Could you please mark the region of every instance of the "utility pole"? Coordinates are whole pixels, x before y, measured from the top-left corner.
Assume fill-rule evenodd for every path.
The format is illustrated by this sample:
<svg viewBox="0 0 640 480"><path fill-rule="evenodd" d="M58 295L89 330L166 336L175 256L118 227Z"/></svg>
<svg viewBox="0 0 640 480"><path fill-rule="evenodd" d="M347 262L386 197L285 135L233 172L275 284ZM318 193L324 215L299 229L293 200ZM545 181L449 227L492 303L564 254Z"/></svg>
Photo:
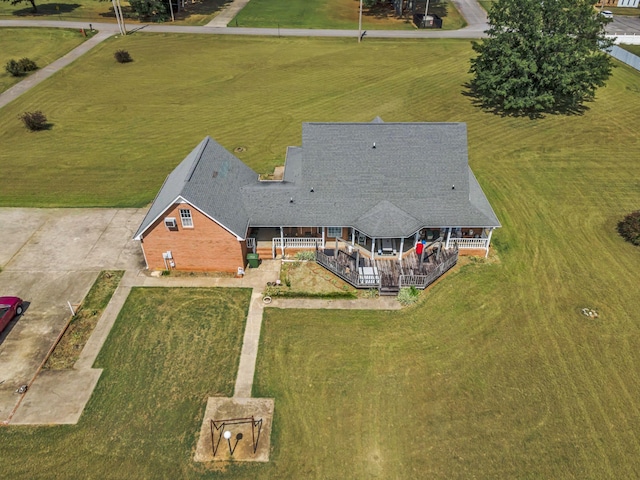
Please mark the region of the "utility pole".
<svg viewBox="0 0 640 480"><path fill-rule="evenodd" d="M117 21L119 29L122 35L126 35L126 30L124 22L124 18L122 12L122 11L119 0L112 0L113 5L114 7L114 11Z"/></svg>
<svg viewBox="0 0 640 480"><path fill-rule="evenodd" d="M362 35L362 18L363 4L363 0L360 0L359 5L359 24L358 43L362 42L361 41Z"/></svg>

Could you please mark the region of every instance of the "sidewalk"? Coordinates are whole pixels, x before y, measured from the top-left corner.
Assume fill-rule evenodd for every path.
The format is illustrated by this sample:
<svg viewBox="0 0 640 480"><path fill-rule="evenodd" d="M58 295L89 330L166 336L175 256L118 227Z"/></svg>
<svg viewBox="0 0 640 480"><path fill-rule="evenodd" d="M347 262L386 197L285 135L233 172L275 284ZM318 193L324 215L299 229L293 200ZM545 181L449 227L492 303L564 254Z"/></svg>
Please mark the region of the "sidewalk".
<svg viewBox="0 0 640 480"><path fill-rule="evenodd" d="M231 4L227 5L215 18L205 25L207 27L227 27L228 23L248 4L250 0L234 0Z"/></svg>
<svg viewBox="0 0 640 480"><path fill-rule="evenodd" d="M131 270L126 272L72 369L59 371L44 371L36 378L10 423L26 425L51 424L76 424L80 417L97 384L102 371L92 367L133 287L223 287L252 288L252 293L243 340L233 398L251 398L252 389L265 304L262 293L267 283L277 279L281 264L280 260L264 260L258 269L247 269L244 278L216 277L153 277ZM396 310L401 308L395 297L381 297L372 299L338 300L295 298L275 298L269 306L274 308Z"/></svg>
<svg viewBox="0 0 640 480"><path fill-rule="evenodd" d="M97 45L113 35L116 32L105 31L101 31L62 57L43 68L38 70L26 78L4 92L0 94L0 109L11 102L28 90L34 87L74 61Z"/></svg>

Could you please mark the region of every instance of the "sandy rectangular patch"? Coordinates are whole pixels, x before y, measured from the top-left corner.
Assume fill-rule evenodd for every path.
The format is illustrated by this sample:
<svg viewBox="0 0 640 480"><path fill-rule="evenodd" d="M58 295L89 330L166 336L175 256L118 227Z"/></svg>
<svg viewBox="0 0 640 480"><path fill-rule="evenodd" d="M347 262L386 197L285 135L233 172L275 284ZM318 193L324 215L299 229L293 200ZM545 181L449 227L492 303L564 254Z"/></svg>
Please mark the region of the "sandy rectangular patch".
<svg viewBox="0 0 640 480"><path fill-rule="evenodd" d="M274 408L274 399L262 398L231 398L209 397L194 458L195 462L234 461L268 462L269 458L272 423ZM225 431L229 431L228 440L224 436Z"/></svg>

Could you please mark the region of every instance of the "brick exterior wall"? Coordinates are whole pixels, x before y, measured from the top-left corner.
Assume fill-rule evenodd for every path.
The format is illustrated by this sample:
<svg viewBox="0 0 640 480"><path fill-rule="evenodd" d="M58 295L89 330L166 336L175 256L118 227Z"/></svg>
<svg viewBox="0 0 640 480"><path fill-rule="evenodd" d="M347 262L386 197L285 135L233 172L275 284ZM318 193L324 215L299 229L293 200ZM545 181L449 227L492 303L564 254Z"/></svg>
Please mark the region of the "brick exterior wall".
<svg viewBox="0 0 640 480"><path fill-rule="evenodd" d="M166 269L163 257L163 252L171 251L176 270L195 271L216 271L237 273L237 268L246 266L246 241L239 242L235 236L188 204L175 204L165 212L161 218L153 224L144 236L141 243L149 270L162 270ZM193 228L183 228L180 218L180 208L190 210L193 221ZM174 217L177 222L177 229L169 230L164 224L165 217Z"/></svg>

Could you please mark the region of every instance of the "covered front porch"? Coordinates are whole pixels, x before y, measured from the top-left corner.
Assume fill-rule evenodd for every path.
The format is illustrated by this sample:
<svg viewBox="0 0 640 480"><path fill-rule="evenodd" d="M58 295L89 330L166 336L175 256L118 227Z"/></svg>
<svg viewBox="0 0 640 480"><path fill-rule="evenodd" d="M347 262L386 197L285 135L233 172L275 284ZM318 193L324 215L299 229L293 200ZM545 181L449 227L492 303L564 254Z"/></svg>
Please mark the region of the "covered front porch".
<svg viewBox="0 0 640 480"><path fill-rule="evenodd" d="M471 227L445 227L423 228L410 237L381 238L371 237L351 227L261 227L251 228L247 241L247 246L250 251L265 254L270 251L272 259L280 255L283 259L287 254L293 254L298 251L319 248L330 248L339 249L339 244L344 244L353 251L358 250L361 256L376 259L402 259L414 251L416 244L421 243L427 245L438 240L442 242L445 249L456 248L460 250L485 250L485 257L488 253L493 228Z"/></svg>

